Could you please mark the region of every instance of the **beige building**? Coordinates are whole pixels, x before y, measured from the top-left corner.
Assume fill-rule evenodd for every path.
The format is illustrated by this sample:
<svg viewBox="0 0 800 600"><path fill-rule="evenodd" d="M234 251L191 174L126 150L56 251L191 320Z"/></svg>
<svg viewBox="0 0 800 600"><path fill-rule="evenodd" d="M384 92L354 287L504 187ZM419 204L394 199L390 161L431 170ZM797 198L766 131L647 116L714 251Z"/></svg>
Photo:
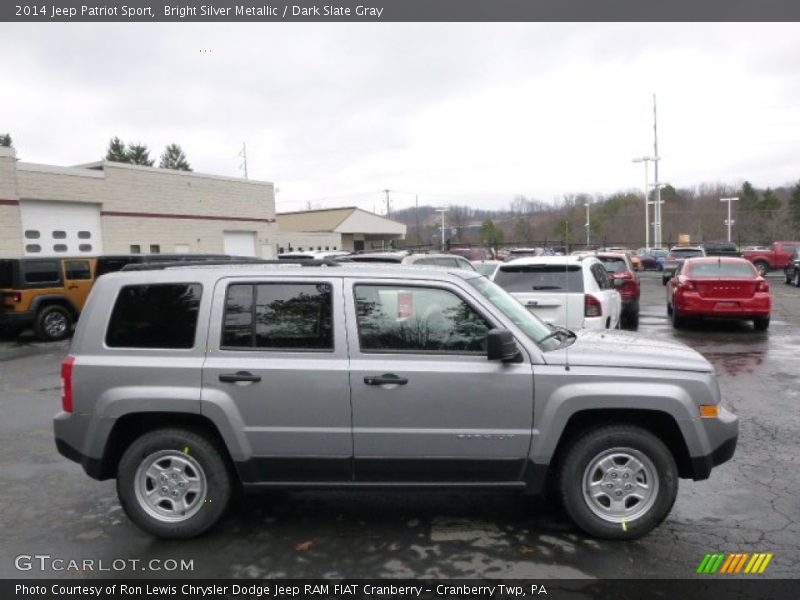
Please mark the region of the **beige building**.
<svg viewBox="0 0 800 600"><path fill-rule="evenodd" d="M17 161L13 148L0 147L0 256L34 256L148 253L221 253L274 258L278 247L278 228L275 215L274 187L273 183L108 162L101 162L71 167L59 167Z"/></svg>
<svg viewBox="0 0 800 600"><path fill-rule="evenodd" d="M279 252L322 250L339 250L354 251L387 248L392 241L405 239L406 225L355 207L303 211L277 214Z"/></svg>

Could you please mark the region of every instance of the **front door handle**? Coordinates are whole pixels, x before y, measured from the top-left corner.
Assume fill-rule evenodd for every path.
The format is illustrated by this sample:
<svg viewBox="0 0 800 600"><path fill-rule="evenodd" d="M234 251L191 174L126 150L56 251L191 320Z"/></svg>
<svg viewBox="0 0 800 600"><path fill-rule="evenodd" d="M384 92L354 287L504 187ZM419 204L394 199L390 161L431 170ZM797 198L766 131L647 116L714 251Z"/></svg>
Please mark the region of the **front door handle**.
<svg viewBox="0 0 800 600"><path fill-rule="evenodd" d="M221 374L219 376L219 381L227 383L236 383L241 382L256 383L261 381L261 377L257 375L254 375L246 371L239 371L235 373Z"/></svg>
<svg viewBox="0 0 800 600"><path fill-rule="evenodd" d="M67 287L69 288L67 289L72 290L77 289L80 287L77 285L71 285Z"/></svg>
<svg viewBox="0 0 800 600"><path fill-rule="evenodd" d="M368 385L383 385L387 384L404 385L408 383L408 378L400 377L395 374L388 373L377 376L368 376L364 377L364 383Z"/></svg>

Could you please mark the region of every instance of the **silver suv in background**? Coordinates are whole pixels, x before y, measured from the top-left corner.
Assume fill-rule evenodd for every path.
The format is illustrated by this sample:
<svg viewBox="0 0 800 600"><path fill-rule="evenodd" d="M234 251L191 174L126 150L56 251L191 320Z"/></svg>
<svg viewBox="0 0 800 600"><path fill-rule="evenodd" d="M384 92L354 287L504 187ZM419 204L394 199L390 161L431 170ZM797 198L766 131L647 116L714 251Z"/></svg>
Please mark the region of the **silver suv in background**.
<svg viewBox="0 0 800 600"><path fill-rule="evenodd" d="M593 536L630 540L644 535L666 518L675 500L679 478L703 479L735 453L738 419L723 407L713 367L698 353L678 343L651 340L617 332L575 332L546 324L502 289L474 271L395 266L299 266L243 265L176 267L109 274L99 279L88 300L62 368L62 410L54 418L56 448L97 480L115 478L120 501L129 518L147 532L162 538L188 538L204 532L221 518L235 489L304 488L457 488L507 490L532 494L555 488L573 522Z"/></svg>

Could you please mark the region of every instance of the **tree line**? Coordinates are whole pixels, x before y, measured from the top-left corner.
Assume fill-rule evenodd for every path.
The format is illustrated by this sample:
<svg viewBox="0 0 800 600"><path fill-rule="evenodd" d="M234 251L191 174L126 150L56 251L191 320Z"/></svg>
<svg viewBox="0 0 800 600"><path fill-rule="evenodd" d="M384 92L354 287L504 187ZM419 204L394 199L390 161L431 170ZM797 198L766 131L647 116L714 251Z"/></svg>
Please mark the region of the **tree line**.
<svg viewBox="0 0 800 600"><path fill-rule="evenodd" d="M524 245L547 242L567 242L573 245L586 244L586 204L590 205L589 237L592 245L621 245L637 247L645 245L645 218L644 197L641 191L622 191L609 195L567 194L550 203L523 196L514 197L505 210L477 210L462 206L450 206L447 216L448 235L453 243L496 245ZM776 240L800 240L800 181L792 186L759 189L748 180L740 186L717 184L702 184L693 188L678 189L668 185L661 189L663 244L676 243L680 234L688 234L693 242L727 240L727 205L719 200L728 197L739 197L732 207L732 241L739 244L767 244ZM405 222L409 227L406 244L411 245L438 244L440 219L433 206L421 206L417 215L414 207L393 212L393 218ZM652 239L653 206L649 211L651 245ZM652 191L648 201L656 200Z"/></svg>
<svg viewBox="0 0 800 600"><path fill-rule="evenodd" d="M108 161L153 167L155 161L150 158L150 151L144 143L130 143L126 145L119 137L115 136L109 142L105 158ZM192 171L186 155L178 144L173 143L166 146L160 157L158 168L188 171Z"/></svg>

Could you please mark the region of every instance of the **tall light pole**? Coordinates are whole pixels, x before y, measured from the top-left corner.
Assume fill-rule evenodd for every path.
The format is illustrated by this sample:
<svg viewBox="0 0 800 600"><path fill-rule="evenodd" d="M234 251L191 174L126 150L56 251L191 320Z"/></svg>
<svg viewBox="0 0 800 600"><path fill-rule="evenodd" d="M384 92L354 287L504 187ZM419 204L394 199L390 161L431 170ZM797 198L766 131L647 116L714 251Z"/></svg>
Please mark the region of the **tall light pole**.
<svg viewBox="0 0 800 600"><path fill-rule="evenodd" d="M636 158L631 161L634 163L644 163L645 169L645 182L644 189L645 211L645 247L649 249L650 245L650 233L649 210L649 162L658 160L657 158L646 156L640 158Z"/></svg>
<svg viewBox="0 0 800 600"><path fill-rule="evenodd" d="M656 194L654 211L655 221L654 245L657 247L662 247L662 233L661 210L661 186L659 182L659 173L658 169L660 157L658 152L657 129L656 95L653 94L654 137L654 171L655 181L654 185Z"/></svg>
<svg viewBox="0 0 800 600"><path fill-rule="evenodd" d="M731 243L731 229L732 223L731 206L732 202L738 201L740 199L737 197L731 197L729 198L721 198L719 202L727 202L727 241Z"/></svg>
<svg viewBox="0 0 800 600"><path fill-rule="evenodd" d="M590 216L590 203L587 199L586 204L586 222L585 226L586 230L586 242L587 250L590 243L590 229L591 225Z"/></svg>
<svg viewBox="0 0 800 600"><path fill-rule="evenodd" d="M445 207L434 210L436 212L441 213L441 251L444 252L445 248L445 213L450 209Z"/></svg>

